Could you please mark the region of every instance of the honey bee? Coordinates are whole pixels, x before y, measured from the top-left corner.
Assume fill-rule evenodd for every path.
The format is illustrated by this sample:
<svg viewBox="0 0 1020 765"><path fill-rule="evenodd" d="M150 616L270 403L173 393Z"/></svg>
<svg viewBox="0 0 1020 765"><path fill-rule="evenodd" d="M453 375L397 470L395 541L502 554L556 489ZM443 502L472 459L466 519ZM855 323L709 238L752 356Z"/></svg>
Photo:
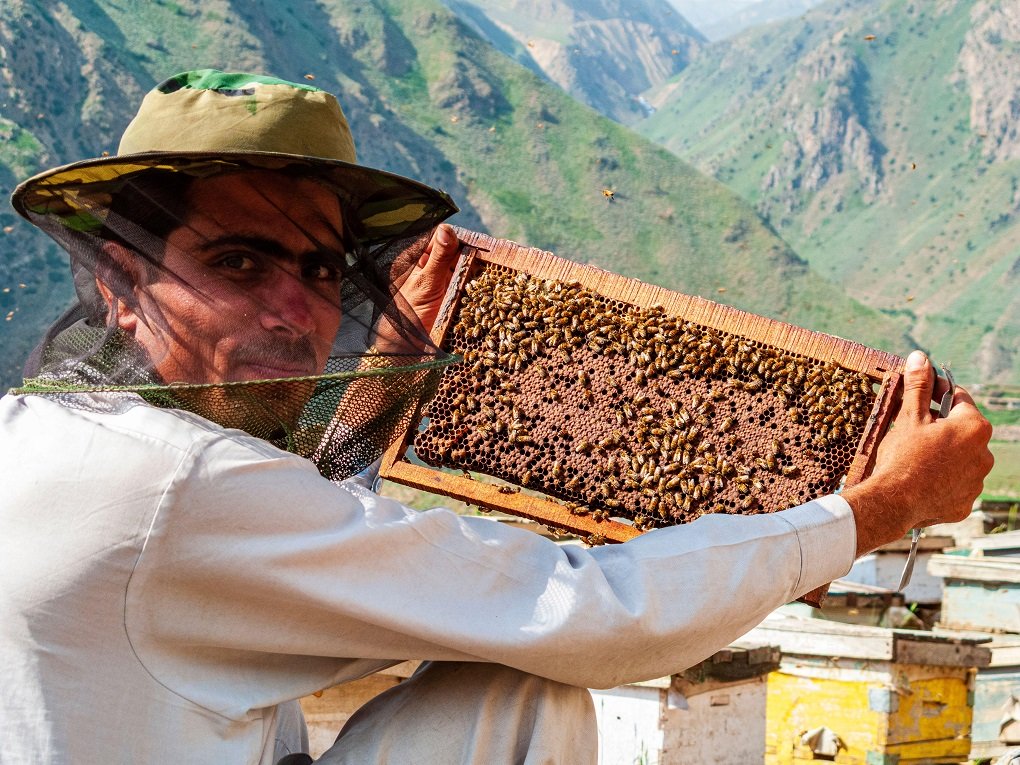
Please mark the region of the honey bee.
<svg viewBox="0 0 1020 765"><path fill-rule="evenodd" d="M789 477L795 477L800 474L800 470L797 466L793 465L789 465L785 466L782 466L781 471L784 476Z"/></svg>
<svg viewBox="0 0 1020 765"><path fill-rule="evenodd" d="M719 427L721 432L727 432L731 430L735 425L735 421L733 417L725 417L720 423Z"/></svg>

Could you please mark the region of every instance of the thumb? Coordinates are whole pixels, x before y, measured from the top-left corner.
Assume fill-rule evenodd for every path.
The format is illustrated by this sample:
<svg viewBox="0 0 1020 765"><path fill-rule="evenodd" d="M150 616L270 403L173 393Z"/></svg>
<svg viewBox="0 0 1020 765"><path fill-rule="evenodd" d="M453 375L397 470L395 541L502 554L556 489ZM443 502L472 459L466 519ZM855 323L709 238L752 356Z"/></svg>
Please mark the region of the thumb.
<svg viewBox="0 0 1020 765"><path fill-rule="evenodd" d="M919 422L931 420L930 408L933 380L932 367L926 355L919 350L915 350L907 357L904 370L903 383L903 395L899 417Z"/></svg>

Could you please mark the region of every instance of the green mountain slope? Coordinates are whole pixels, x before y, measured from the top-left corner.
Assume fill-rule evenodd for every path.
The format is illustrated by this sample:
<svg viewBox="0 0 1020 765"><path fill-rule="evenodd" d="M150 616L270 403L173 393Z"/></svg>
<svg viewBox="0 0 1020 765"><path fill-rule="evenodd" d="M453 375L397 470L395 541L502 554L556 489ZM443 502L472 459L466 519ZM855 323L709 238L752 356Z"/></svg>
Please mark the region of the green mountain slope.
<svg viewBox="0 0 1020 765"><path fill-rule="evenodd" d="M198 66L265 71L288 79L314 78L315 84L338 93L352 124L362 161L425 180L448 190L463 207L455 222L683 291L718 297L724 287L726 303L897 350L908 347L897 322L865 309L815 274L739 197L662 149L584 107L479 39L439 2L331 0L295 0L267 5L225 0L134 2L107 0L70 0L57 6L29 0L9 0L0 6L0 79L4 86L3 128L10 133L0 169L0 189L8 194L16 180L38 168L111 150L144 91L168 74ZM2 323L2 382L14 383L25 354L71 294L62 257L26 224L5 211L2 221L12 229L0 239L0 294L8 321ZM608 201L602 190L613 189L616 201Z"/></svg>
<svg viewBox="0 0 1020 765"><path fill-rule="evenodd" d="M984 0L931 3L914 0L849 0L824 3L800 19L756 29L706 48L701 56L652 98L660 110L636 129L718 178L746 198L809 263L860 300L904 321L923 345L971 381L1020 382L1020 135L1016 128L1016 104L1020 95L1020 8L1016 3Z"/></svg>

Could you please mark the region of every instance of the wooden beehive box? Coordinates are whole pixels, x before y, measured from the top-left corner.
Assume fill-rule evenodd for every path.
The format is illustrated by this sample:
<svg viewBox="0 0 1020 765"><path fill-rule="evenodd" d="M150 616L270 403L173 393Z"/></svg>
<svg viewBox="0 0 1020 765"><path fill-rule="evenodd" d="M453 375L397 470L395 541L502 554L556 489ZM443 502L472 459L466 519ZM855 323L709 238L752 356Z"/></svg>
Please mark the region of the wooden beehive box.
<svg viewBox="0 0 1020 765"><path fill-rule="evenodd" d="M952 555L932 555L927 567L929 573L943 580L941 623L948 628L1020 633L1020 558L983 555Z"/></svg>
<svg viewBox="0 0 1020 765"><path fill-rule="evenodd" d="M792 765L823 760L859 765L930 765L965 762L970 751L975 668L989 665L990 651L982 645L983 639L843 624L817 619L768 619L745 638L779 645L783 653L780 668L768 677L766 765Z"/></svg>
<svg viewBox="0 0 1020 765"><path fill-rule="evenodd" d="M975 685L971 751L970 759L976 761L999 757L1020 746L1020 675L1020 634L999 634L976 631L959 631L936 626L935 633L955 637L966 637L988 641L981 644L991 652L990 664L978 669Z"/></svg>
<svg viewBox="0 0 1020 765"><path fill-rule="evenodd" d="M877 444L889 421L902 369L901 358L854 343L671 291L477 233L458 230L463 247L451 288L434 330L434 341L464 359L444 372L437 395L383 459L382 477L488 508L524 516L585 537L589 542L623 541L652 527L686 522L711 512L742 513L772 512L860 481L869 471Z"/></svg>

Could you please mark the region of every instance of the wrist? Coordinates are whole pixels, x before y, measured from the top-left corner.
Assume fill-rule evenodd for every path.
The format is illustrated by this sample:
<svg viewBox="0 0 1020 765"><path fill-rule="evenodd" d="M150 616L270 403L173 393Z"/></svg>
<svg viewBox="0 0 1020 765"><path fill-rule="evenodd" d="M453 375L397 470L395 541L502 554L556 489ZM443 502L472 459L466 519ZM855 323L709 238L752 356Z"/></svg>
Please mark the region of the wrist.
<svg viewBox="0 0 1020 765"><path fill-rule="evenodd" d="M887 480L877 480L873 477L859 484L845 489L841 495L849 504L854 515L857 534L857 545L856 556L859 557L905 535L913 525L909 511L913 504Z"/></svg>

